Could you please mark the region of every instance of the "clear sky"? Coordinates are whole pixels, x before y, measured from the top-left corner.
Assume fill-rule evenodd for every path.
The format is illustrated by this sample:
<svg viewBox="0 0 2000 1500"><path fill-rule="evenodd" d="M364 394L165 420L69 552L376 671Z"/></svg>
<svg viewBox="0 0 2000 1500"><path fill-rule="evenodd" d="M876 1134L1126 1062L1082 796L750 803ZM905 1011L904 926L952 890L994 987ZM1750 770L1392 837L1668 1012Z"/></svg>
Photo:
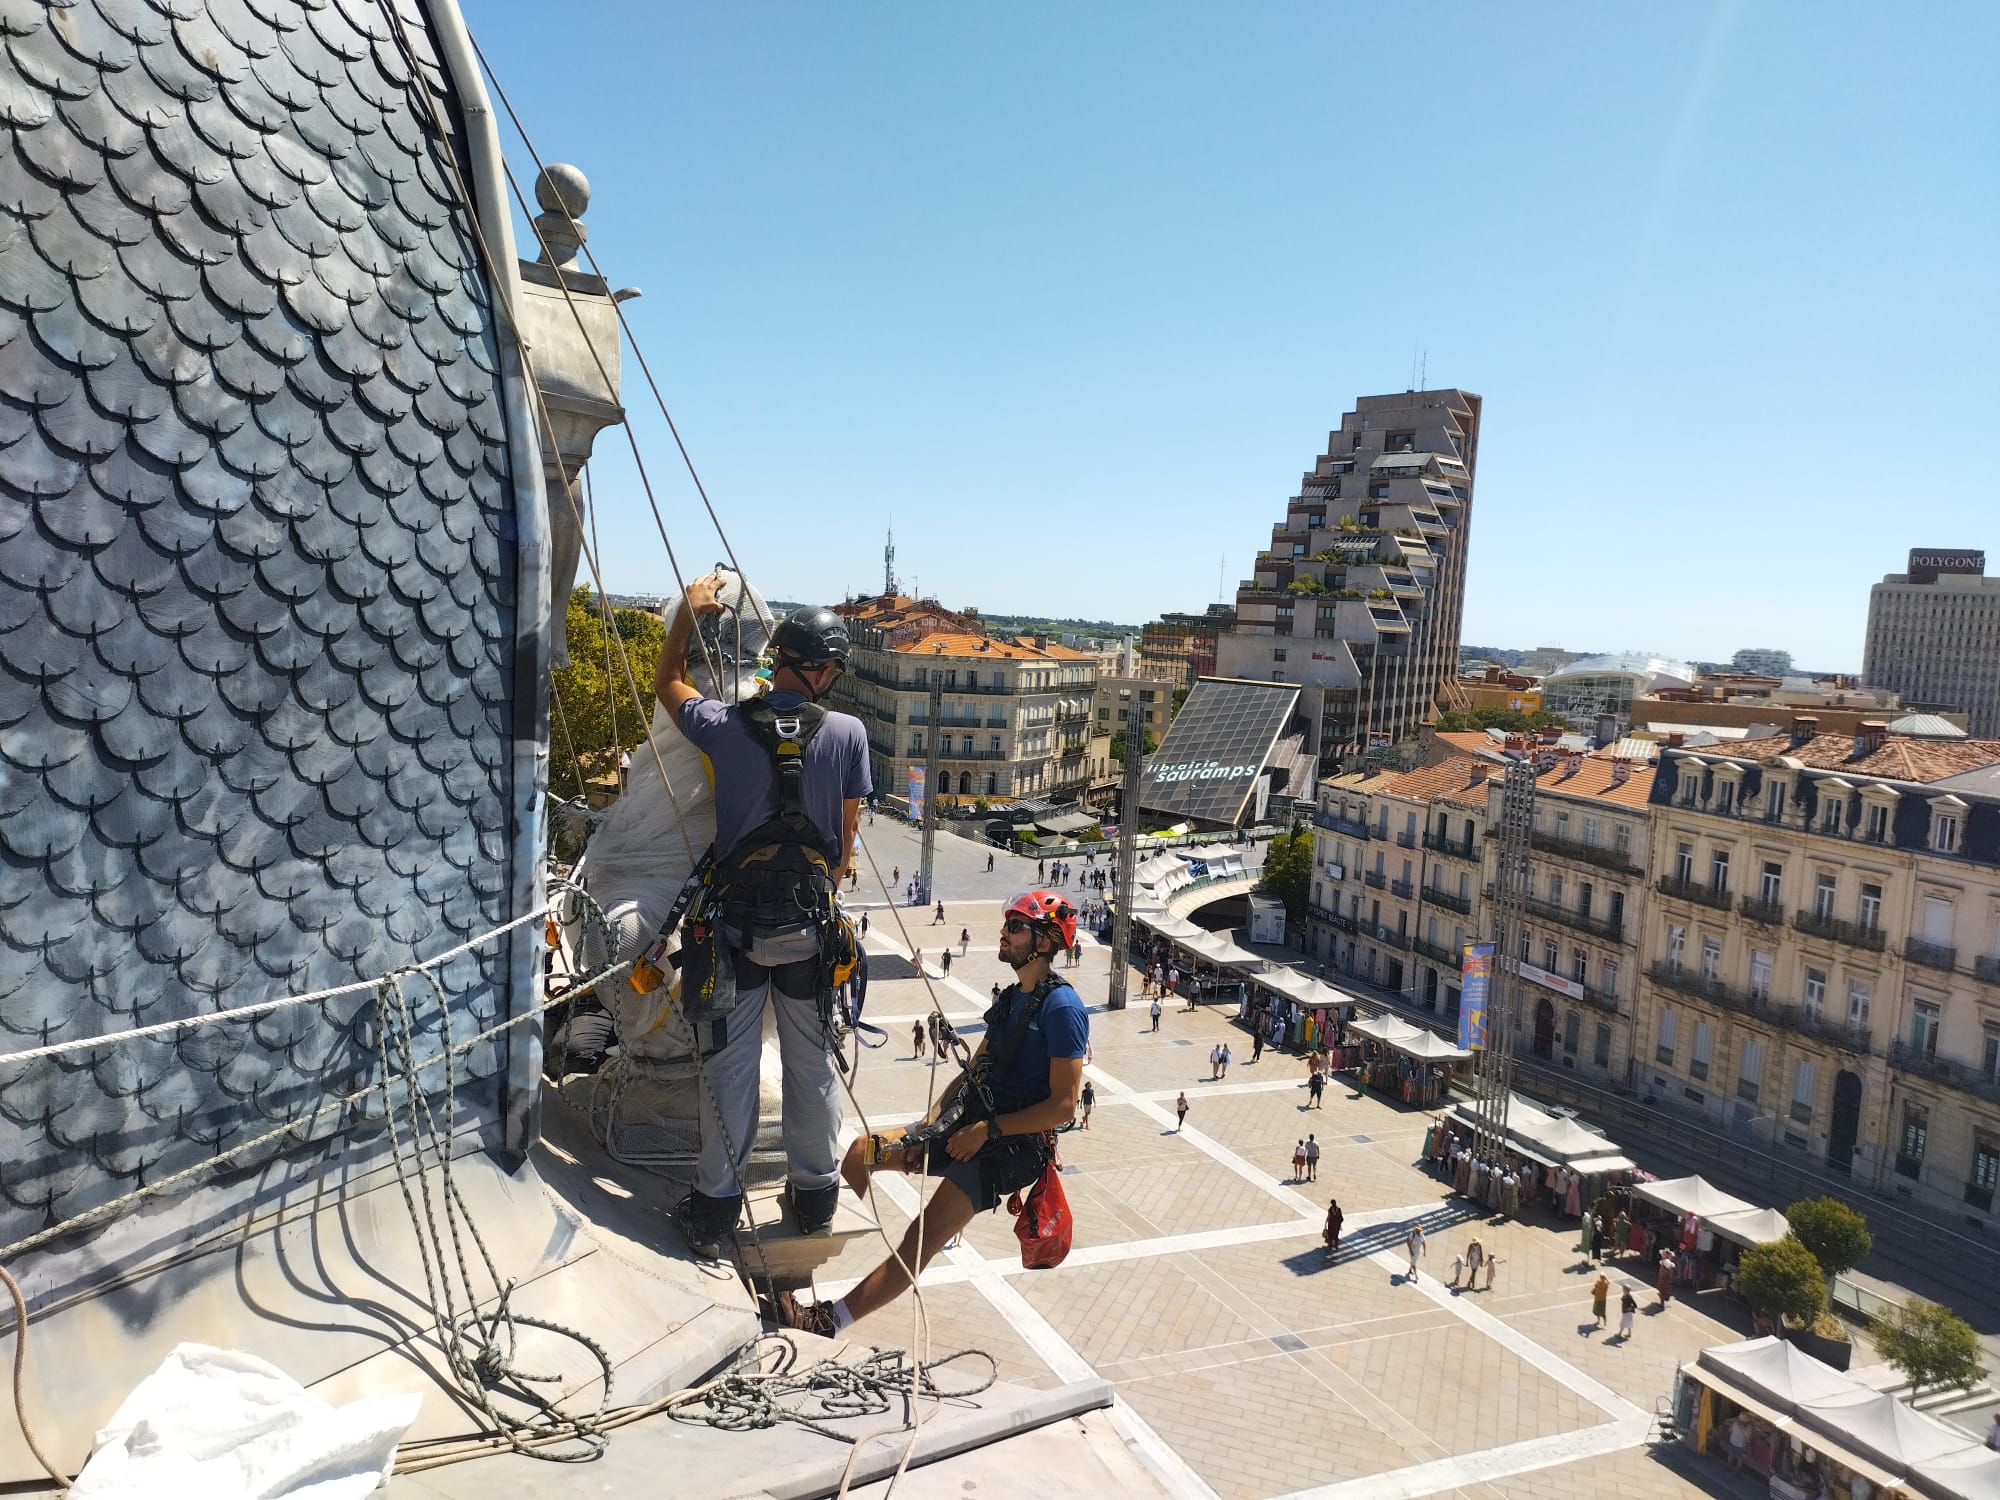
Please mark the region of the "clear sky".
<svg viewBox="0 0 2000 1500"><path fill-rule="evenodd" d="M1993 459L2000 224L2000 5L1582 4L626 4L461 0L544 158L577 163L592 178L591 243L613 281L645 289L628 312L746 569L773 596L824 599L880 588L883 533L893 521L902 580L957 606L1135 622L1232 594L1343 412L1362 394L1455 384L1485 397L1464 638L1485 645L1655 649L1714 659L1747 645L1786 647L1808 668L1858 670L1868 585L1924 544L2000 549ZM592 467L613 591L672 589L629 453L614 431ZM705 568L720 549L628 358L627 407L683 562Z"/></svg>

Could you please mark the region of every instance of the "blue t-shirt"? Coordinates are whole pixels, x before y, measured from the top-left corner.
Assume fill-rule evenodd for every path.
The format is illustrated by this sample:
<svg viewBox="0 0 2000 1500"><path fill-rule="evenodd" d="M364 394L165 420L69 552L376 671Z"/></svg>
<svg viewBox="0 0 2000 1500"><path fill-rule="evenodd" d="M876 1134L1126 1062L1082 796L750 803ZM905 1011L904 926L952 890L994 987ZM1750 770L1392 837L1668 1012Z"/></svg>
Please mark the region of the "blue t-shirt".
<svg viewBox="0 0 2000 1500"><path fill-rule="evenodd" d="M1043 1101L1049 1097L1049 1065L1052 1058L1081 1059L1086 1055L1089 1027L1087 1011L1078 993L1065 983L1058 983L1044 999L1038 1015L1025 1029L1019 1047L1005 1073L995 1073L989 1081L1000 1112L1009 1113ZM1026 1003L1027 996L1012 986L984 1013L988 1055L996 1058L1011 1032L1015 1004Z"/></svg>
<svg viewBox="0 0 2000 1500"><path fill-rule="evenodd" d="M710 698L696 698L683 705L677 721L682 734L708 757L714 772L716 827L714 849L718 860L727 856L743 838L777 813L778 805L777 779L772 757L742 721L739 708ZM802 793L805 811L822 836L822 851L837 866L842 860L843 801L866 797L871 789L866 730L859 718L831 710L804 753ZM801 694L779 691L769 694L772 706L787 710L805 702Z"/></svg>

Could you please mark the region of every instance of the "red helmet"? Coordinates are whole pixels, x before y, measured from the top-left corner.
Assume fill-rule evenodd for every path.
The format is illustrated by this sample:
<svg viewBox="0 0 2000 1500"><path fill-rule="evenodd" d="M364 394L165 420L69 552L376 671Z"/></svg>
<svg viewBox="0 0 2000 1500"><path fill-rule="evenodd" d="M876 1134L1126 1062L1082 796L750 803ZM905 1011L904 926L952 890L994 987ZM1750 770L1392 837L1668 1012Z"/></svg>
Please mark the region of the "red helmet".
<svg viewBox="0 0 2000 1500"><path fill-rule="evenodd" d="M1076 939L1077 910L1065 897L1046 889L1033 889L1017 894L1003 910L1003 917L1018 916L1058 937L1063 947L1074 945Z"/></svg>

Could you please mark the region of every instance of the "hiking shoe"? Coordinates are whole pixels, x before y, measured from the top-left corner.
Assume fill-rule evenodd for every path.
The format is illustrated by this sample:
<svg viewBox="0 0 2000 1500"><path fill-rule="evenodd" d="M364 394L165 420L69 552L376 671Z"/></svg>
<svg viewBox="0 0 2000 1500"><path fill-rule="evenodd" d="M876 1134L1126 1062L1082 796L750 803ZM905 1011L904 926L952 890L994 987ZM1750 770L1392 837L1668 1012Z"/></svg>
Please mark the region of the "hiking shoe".
<svg viewBox="0 0 2000 1500"><path fill-rule="evenodd" d="M798 1233L809 1238L829 1235L838 1200L839 1182L820 1188L802 1188L788 1181L784 1190L785 1199L791 1210Z"/></svg>
<svg viewBox="0 0 2000 1500"><path fill-rule="evenodd" d="M732 1241L741 1210L741 1195L717 1199L692 1190L673 1210L672 1220L691 1253L703 1260L719 1260Z"/></svg>
<svg viewBox="0 0 2000 1500"><path fill-rule="evenodd" d="M829 1302L801 1303L790 1290L781 1290L776 1295L772 1320L781 1327L832 1338L837 1336L837 1328L833 1305Z"/></svg>

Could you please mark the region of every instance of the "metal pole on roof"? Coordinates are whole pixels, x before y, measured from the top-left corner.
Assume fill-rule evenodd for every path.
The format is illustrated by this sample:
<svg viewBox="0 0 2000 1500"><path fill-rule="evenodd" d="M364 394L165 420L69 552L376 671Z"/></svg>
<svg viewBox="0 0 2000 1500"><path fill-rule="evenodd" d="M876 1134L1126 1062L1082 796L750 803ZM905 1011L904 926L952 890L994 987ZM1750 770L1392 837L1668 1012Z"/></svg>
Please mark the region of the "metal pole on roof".
<svg viewBox="0 0 2000 1500"><path fill-rule="evenodd" d="M1131 909L1135 891L1143 756L1143 727L1129 722L1126 732L1117 862L1110 990L1107 1001L1109 1010L1126 1009L1131 953Z"/></svg>
<svg viewBox="0 0 2000 1500"><path fill-rule="evenodd" d="M926 772L926 793L921 827L919 875L921 900L928 904L934 900L933 877L938 811L941 792L940 754L943 736L942 707L943 671L935 666L931 670L931 678L928 713L931 731L927 743Z"/></svg>

